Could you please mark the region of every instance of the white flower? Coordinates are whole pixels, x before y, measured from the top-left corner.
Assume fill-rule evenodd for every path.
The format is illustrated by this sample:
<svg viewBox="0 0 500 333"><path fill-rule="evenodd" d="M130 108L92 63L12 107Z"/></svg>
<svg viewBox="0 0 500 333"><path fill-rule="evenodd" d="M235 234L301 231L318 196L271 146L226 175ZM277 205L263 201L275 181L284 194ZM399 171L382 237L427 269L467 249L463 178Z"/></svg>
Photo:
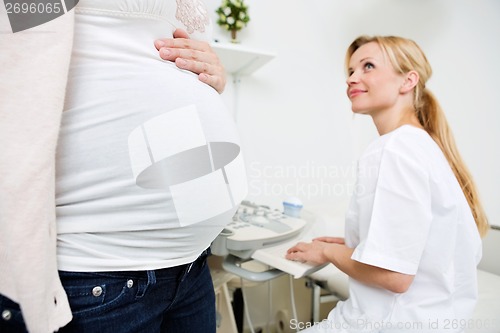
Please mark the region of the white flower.
<svg viewBox="0 0 500 333"><path fill-rule="evenodd" d="M246 24L245 22L249 20L249 17L247 13L247 8L244 3L244 0L222 0L222 4L216 11L219 15L219 19L217 22L220 26L227 30L241 30Z"/></svg>

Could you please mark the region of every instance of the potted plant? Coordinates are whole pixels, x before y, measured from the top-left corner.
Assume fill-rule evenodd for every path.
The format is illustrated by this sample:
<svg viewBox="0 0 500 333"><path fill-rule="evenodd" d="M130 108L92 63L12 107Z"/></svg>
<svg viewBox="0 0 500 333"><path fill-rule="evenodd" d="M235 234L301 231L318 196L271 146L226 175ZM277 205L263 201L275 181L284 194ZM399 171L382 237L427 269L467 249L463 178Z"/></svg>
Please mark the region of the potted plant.
<svg viewBox="0 0 500 333"><path fill-rule="evenodd" d="M217 24L226 30L231 32L231 42L236 43L238 42L237 37L237 32L247 25L250 19L247 12L249 7L245 5L243 0L223 0L220 7L216 8L216 12L219 16L218 17Z"/></svg>

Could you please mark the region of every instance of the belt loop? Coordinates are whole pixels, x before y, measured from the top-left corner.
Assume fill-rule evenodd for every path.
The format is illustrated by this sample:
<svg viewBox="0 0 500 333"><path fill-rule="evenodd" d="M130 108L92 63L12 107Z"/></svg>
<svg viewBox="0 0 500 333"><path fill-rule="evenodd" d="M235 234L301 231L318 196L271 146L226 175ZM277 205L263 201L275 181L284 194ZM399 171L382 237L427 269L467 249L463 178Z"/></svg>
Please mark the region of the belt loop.
<svg viewBox="0 0 500 333"><path fill-rule="evenodd" d="M156 283L156 275L154 270L147 270L148 284L147 282L148 286L151 285L157 284Z"/></svg>
<svg viewBox="0 0 500 333"><path fill-rule="evenodd" d="M193 262L189 264L187 269L186 274L188 274L192 268L194 264L194 262Z"/></svg>
<svg viewBox="0 0 500 333"><path fill-rule="evenodd" d="M201 260L201 268L204 268L207 262L207 258L211 255L211 251L210 247L206 249L198 259L199 260Z"/></svg>
<svg viewBox="0 0 500 333"><path fill-rule="evenodd" d="M146 271L147 275L147 282L143 282L145 281L143 279L139 279L138 288L136 296L136 298L142 298L145 294L150 286L156 284L156 275L154 270L148 270Z"/></svg>

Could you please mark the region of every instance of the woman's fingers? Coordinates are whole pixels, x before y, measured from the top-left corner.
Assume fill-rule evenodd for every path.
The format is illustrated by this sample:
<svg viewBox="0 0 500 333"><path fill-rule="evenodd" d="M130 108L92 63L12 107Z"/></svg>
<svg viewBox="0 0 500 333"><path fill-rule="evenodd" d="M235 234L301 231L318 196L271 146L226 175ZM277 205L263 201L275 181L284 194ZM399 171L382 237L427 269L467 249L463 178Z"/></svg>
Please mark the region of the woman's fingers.
<svg viewBox="0 0 500 333"><path fill-rule="evenodd" d="M226 73L217 55L207 42L189 39L189 35L181 29L177 29L174 33L174 38L167 38L155 40L154 44L159 53L160 57L164 60L175 62L178 67L192 72L199 75L199 80L215 88L219 93L223 93L226 83Z"/></svg>

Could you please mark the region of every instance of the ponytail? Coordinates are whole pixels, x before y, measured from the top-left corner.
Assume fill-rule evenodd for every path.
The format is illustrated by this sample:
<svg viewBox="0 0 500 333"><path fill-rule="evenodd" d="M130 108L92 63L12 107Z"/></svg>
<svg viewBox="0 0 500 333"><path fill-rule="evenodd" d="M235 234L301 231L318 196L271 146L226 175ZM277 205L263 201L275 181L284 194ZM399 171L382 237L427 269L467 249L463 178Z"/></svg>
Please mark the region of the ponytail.
<svg viewBox="0 0 500 333"><path fill-rule="evenodd" d="M445 116L439 104L434 96L429 90L424 87L421 91L415 91L416 111L420 123L442 150L458 181L466 198L476 223L479 232L482 237L485 236L489 229L489 224L486 215L479 198L477 189L470 172L463 161L458 150L452 133Z"/></svg>

